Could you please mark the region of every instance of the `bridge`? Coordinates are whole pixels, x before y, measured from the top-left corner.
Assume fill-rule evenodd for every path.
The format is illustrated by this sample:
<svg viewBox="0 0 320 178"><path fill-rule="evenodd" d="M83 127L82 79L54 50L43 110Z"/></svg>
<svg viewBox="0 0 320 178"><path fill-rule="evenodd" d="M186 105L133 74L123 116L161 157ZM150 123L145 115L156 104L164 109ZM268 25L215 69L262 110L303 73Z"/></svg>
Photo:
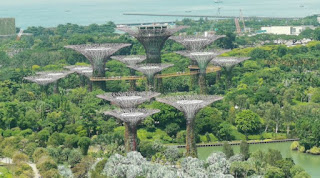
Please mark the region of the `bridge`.
<svg viewBox="0 0 320 178"><path fill-rule="evenodd" d="M140 16L159 16L176 17L190 17L207 18L224 19L232 19L239 18L236 16L229 16L211 15L201 15L183 14L161 14L143 13L123 13L123 15ZM284 20L298 20L303 18L301 17L272 17L254 16L250 16L246 17L242 17L247 20L254 19L267 19Z"/></svg>
<svg viewBox="0 0 320 178"><path fill-rule="evenodd" d="M90 81L111 81L128 80L144 80L147 78L144 76L114 76L112 77L92 77L91 76ZM164 78L175 77L184 76L195 75L199 73L199 71L194 71L190 72L180 72L164 74L159 74L155 75L155 78ZM206 73L213 73L221 70L221 68L216 66L210 66L208 67L207 68ZM190 69L200 69L196 66L189 66Z"/></svg>

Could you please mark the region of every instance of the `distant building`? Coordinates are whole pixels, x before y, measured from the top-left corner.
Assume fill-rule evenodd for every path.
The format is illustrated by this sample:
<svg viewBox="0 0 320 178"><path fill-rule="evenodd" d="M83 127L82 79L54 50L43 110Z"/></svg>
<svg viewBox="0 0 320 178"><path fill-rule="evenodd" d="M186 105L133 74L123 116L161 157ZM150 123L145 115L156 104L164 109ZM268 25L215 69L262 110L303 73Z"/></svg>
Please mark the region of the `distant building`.
<svg viewBox="0 0 320 178"><path fill-rule="evenodd" d="M264 33L272 34L285 35L298 35L303 31L309 28L312 29L316 28L313 26L272 26L270 27L261 27L261 31Z"/></svg>
<svg viewBox="0 0 320 178"><path fill-rule="evenodd" d="M16 33L15 19L13 18L0 18L0 36L4 36L15 35Z"/></svg>

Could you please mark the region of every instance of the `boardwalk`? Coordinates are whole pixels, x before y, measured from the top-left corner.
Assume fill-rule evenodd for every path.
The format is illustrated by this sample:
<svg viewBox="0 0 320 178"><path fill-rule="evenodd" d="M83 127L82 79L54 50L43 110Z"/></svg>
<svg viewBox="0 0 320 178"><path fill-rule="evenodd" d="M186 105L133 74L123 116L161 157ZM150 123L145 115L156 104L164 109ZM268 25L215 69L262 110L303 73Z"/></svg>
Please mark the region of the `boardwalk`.
<svg viewBox="0 0 320 178"><path fill-rule="evenodd" d="M273 143L286 142L297 141L300 139L283 139L285 140L280 140L264 141L248 141L248 144L264 144ZM198 144L197 147L212 147L223 146L223 143L216 143L212 144ZM240 145L241 142L229 142L230 145ZM179 145L176 147L181 148L185 148L185 145Z"/></svg>

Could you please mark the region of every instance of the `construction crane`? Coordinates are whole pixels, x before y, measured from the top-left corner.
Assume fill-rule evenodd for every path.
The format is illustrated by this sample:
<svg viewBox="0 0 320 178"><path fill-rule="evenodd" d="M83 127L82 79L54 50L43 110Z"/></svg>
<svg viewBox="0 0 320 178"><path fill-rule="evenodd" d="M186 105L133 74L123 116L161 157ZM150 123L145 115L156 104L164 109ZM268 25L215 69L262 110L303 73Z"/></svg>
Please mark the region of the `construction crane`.
<svg viewBox="0 0 320 178"><path fill-rule="evenodd" d="M237 34L241 34L241 30L239 22L239 19L237 18L233 19L235 20L236 30Z"/></svg>
<svg viewBox="0 0 320 178"><path fill-rule="evenodd" d="M20 41L22 34L23 36L23 31L25 30L21 29L20 30L17 36L17 41Z"/></svg>
<svg viewBox="0 0 320 178"><path fill-rule="evenodd" d="M246 32L246 28L244 19L243 14L241 9L240 8L240 13L239 18L235 18L236 32L239 34L241 34L241 29L240 25L239 20L242 22L243 28L243 32Z"/></svg>

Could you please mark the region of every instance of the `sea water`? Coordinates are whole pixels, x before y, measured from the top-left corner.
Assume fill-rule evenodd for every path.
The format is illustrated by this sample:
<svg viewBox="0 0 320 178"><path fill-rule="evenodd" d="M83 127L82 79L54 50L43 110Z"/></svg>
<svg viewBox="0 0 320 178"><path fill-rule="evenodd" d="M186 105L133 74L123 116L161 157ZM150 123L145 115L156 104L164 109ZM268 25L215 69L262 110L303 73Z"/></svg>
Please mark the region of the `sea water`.
<svg viewBox="0 0 320 178"><path fill-rule="evenodd" d="M223 0L222 3L217 3L213 0L124 0L0 0L0 17L12 17L16 18L16 26L24 29L30 26L54 27L60 24L72 23L82 25L86 25L94 23L101 24L111 20L117 24L129 23L162 22L168 22L183 19L178 17L165 17L143 16L127 16L122 13L146 13L169 14L202 15L229 15L238 16L241 8L244 16L288 17L303 17L314 14L320 14L320 1L318 0L230 0Z"/></svg>

